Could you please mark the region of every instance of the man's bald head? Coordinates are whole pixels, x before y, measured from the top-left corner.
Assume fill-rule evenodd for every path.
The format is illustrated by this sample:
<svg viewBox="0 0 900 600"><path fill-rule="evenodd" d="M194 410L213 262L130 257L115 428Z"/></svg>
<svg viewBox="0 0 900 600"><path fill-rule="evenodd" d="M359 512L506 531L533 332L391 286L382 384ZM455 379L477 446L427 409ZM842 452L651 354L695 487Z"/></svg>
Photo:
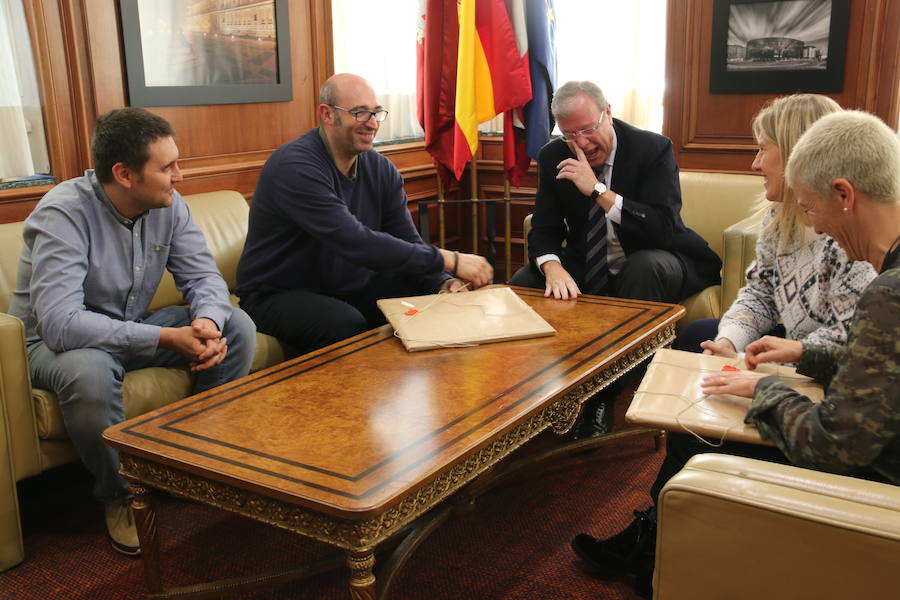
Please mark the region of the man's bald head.
<svg viewBox="0 0 900 600"><path fill-rule="evenodd" d="M357 75L348 73L340 73L332 76L326 80L320 88L319 99L319 104L334 105L345 105L348 101L349 96L363 95L367 92L373 96L375 95L372 87L365 79Z"/></svg>

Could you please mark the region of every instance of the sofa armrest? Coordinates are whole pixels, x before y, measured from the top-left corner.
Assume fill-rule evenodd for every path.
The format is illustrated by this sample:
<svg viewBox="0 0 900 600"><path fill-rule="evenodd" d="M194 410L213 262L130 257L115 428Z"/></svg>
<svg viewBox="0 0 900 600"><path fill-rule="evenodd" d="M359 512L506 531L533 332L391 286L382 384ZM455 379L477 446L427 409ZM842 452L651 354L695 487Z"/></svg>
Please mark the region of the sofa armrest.
<svg viewBox="0 0 900 600"><path fill-rule="evenodd" d="M694 457L660 492L659 504L654 598L661 600L696 598L700 589L705 597L738 600L764 598L861 598L892 597L900 585L900 571L895 567L900 550L900 487L734 456L711 453Z"/></svg>
<svg viewBox="0 0 900 600"><path fill-rule="evenodd" d="M16 481L41 472L39 441L32 398L30 376L24 341L24 326L19 319L5 313L0 313L0 417L7 428L13 471Z"/></svg>
<svg viewBox="0 0 900 600"><path fill-rule="evenodd" d="M720 305L723 313L728 310L736 298L739 290L746 283L745 272L755 258L755 248L763 216L761 212L744 219L726 228L723 233L723 262L721 296Z"/></svg>
<svg viewBox="0 0 900 600"><path fill-rule="evenodd" d="M16 482L24 476L39 472L38 443L30 397L30 381L24 343L24 327L21 321L5 313L0 313L0 572L21 562L24 556L18 510Z"/></svg>

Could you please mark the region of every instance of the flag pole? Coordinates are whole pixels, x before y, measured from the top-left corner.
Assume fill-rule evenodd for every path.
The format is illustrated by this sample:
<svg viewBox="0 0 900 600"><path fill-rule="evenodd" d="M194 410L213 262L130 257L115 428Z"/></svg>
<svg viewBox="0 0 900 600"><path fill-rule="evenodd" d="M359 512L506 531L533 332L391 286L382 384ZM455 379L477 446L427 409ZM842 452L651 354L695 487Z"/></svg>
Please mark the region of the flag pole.
<svg viewBox="0 0 900 600"><path fill-rule="evenodd" d="M506 277L507 283L511 278L511 187L509 178L504 175L504 195L505 217L505 232L504 236L505 250L505 259Z"/></svg>
<svg viewBox="0 0 900 600"><path fill-rule="evenodd" d="M444 211L445 207L445 201L442 180L439 172L437 174L438 196L439 234L439 247L444 248L446 244L445 225L445 215Z"/></svg>
<svg viewBox="0 0 900 600"><path fill-rule="evenodd" d="M477 173L477 159L473 154L470 165L471 199L472 227L472 234L473 254L479 254L478 249L478 207L477 198L478 194Z"/></svg>

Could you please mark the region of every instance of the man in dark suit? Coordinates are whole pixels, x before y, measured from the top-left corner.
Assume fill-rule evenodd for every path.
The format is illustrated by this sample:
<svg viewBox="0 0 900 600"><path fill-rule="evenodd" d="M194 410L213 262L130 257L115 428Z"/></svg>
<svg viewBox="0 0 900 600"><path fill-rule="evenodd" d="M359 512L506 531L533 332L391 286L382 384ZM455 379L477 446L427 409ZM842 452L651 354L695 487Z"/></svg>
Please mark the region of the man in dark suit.
<svg viewBox="0 0 900 600"><path fill-rule="evenodd" d="M571 81L559 88L550 106L564 137L546 144L539 155L539 187L528 240L530 264L517 271L510 283L546 290L545 295L565 300L586 293L674 303L720 281L721 261L702 238L684 225L680 217L681 199L678 172L670 139L612 118L611 110L601 90L594 83Z"/></svg>
<svg viewBox="0 0 900 600"><path fill-rule="evenodd" d="M681 199L678 171L670 139L612 118L611 110L601 90L594 83L573 81L563 85L555 94L550 108L564 136L545 145L539 154L539 186L528 239L530 264L517 271L510 284L545 289L545 295L564 300L586 293L655 301L676 302L720 281L721 261L702 238L684 225L680 217ZM611 431L613 400L619 388L612 386L589 400L574 433L577 440Z"/></svg>

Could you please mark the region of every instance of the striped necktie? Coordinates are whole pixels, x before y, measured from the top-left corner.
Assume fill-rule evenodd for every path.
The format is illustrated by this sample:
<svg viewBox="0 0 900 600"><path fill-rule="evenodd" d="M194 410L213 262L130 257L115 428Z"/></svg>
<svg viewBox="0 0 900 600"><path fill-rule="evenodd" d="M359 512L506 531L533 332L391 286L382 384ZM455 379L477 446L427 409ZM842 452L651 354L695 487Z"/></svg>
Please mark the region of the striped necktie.
<svg viewBox="0 0 900 600"><path fill-rule="evenodd" d="M603 295L606 291L609 275L607 265L607 227L606 214L596 201L592 201L588 214L588 229L586 237L586 273L583 292L590 294ZM602 175L599 179L601 183L605 183L605 179Z"/></svg>

